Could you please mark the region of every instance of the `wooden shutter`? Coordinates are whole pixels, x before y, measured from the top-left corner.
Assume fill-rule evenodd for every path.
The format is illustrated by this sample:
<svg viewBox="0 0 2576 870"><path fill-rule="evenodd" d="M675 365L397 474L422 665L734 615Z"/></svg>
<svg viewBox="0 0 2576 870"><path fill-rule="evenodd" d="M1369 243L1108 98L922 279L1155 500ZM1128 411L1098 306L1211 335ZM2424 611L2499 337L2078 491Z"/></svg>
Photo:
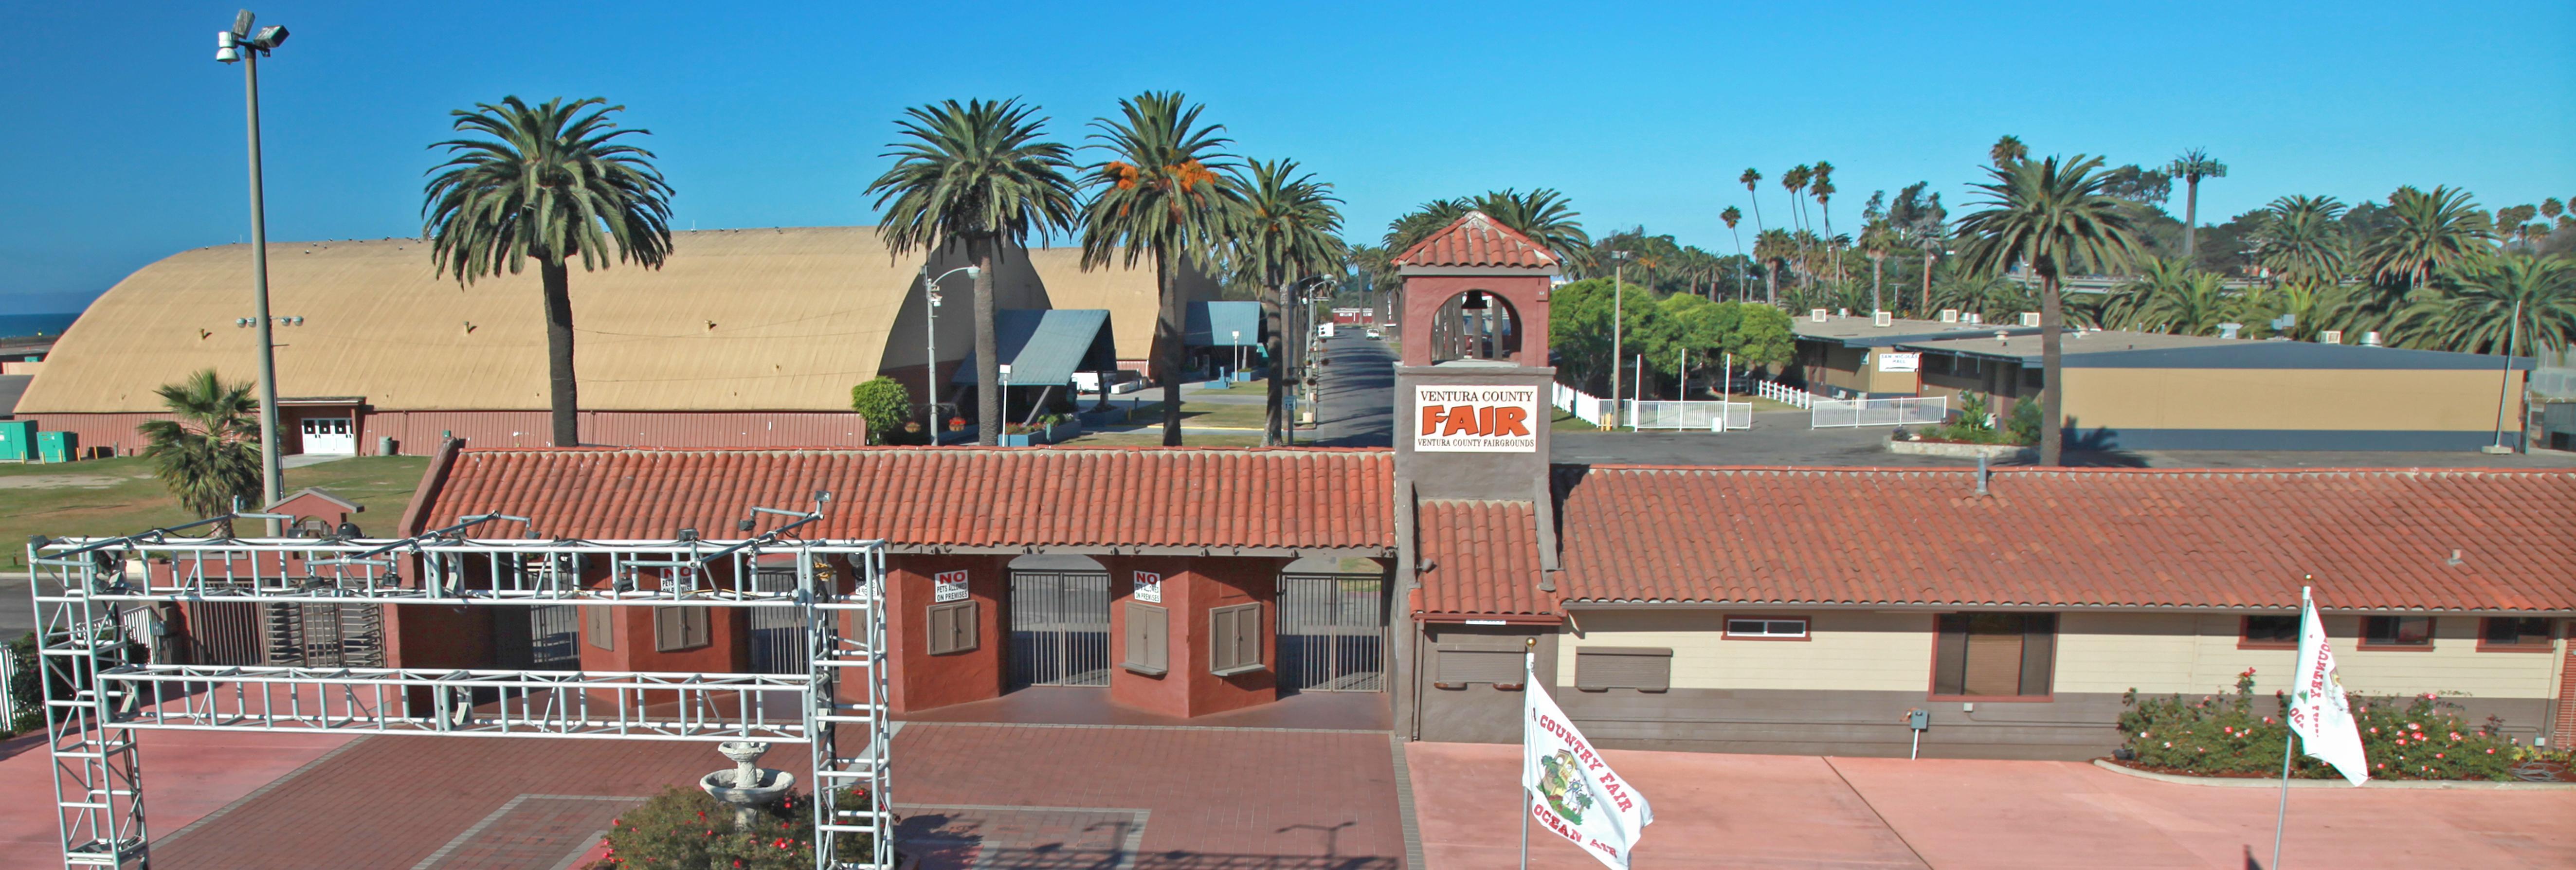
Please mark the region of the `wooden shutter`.
<svg viewBox="0 0 2576 870"><path fill-rule="evenodd" d="M2053 652L2056 623L2056 614L2022 614L2022 637L2020 652L2018 690L2016 694L2026 696L2045 696L2051 694L2053 671Z"/></svg>
<svg viewBox="0 0 2576 870"><path fill-rule="evenodd" d="M2019 694L2024 636L2021 620L2010 614L1976 614L1969 616L1961 694L1969 696L2011 696Z"/></svg>
<svg viewBox="0 0 2576 870"><path fill-rule="evenodd" d="M931 605L927 610L929 655L940 655L973 651L980 646L980 622L979 601L965 601Z"/></svg>
<svg viewBox="0 0 2576 870"><path fill-rule="evenodd" d="M615 650L614 631L618 608L611 606L590 606L583 608L584 633L589 644L598 649Z"/></svg>
<svg viewBox="0 0 2576 870"><path fill-rule="evenodd" d="M1169 624L1168 611L1165 607L1129 600L1124 619L1124 650L1122 666L1132 672L1149 675L1160 675L1168 672L1168 642Z"/></svg>
<svg viewBox="0 0 2576 870"><path fill-rule="evenodd" d="M1460 649L1442 649L1436 651L1436 682L1444 685L1463 686L1474 683L1521 684L1526 677L1522 651Z"/></svg>
<svg viewBox="0 0 2576 870"><path fill-rule="evenodd" d="M1258 670L1263 666L1261 657L1260 604L1256 602L1210 609L1210 666L1212 674L1223 675Z"/></svg>
<svg viewBox="0 0 2576 870"><path fill-rule="evenodd" d="M672 607L653 607L652 611L654 620L655 648L657 652L667 652L682 648L685 644L683 618L684 608Z"/></svg>
<svg viewBox="0 0 2576 870"><path fill-rule="evenodd" d="M1604 690L1614 688L1626 688L1657 692L1667 691L1669 684L1672 651L1667 648L1619 647L1588 647L1577 649L1577 688L1584 690Z"/></svg>
<svg viewBox="0 0 2576 870"><path fill-rule="evenodd" d="M684 636L689 647L693 648L706 646L711 643L711 624L713 615L708 608L700 607L684 608Z"/></svg>
<svg viewBox="0 0 2576 870"><path fill-rule="evenodd" d="M1954 696L1964 694L1963 683L1966 655L1968 614L1941 614L1936 621L1937 640L1933 694Z"/></svg>

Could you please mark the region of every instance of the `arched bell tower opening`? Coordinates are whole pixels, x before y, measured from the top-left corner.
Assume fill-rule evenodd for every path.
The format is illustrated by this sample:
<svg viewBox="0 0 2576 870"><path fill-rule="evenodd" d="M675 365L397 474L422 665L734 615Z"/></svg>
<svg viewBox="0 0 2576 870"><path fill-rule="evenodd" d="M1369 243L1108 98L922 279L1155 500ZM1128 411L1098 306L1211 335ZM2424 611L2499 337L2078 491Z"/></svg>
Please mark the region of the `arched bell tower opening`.
<svg viewBox="0 0 2576 870"><path fill-rule="evenodd" d="M1435 365L1458 360L1492 360L1521 362L1523 355L1521 316L1508 298L1497 292L1475 289L1454 294L1441 304L1432 322L1430 363Z"/></svg>

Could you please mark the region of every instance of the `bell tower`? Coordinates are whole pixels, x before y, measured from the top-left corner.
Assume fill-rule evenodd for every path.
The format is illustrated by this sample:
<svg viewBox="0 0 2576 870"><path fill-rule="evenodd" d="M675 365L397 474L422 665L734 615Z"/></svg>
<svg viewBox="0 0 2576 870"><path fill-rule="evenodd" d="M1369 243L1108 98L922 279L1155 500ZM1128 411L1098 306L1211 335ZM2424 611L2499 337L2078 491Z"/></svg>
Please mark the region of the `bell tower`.
<svg viewBox="0 0 2576 870"><path fill-rule="evenodd" d="M1394 261L1404 282L1401 356L1396 375L1396 444L1399 480L1410 480L1419 498L1428 499L1529 500L1542 498L1547 486L1552 367L1548 366L1548 295L1562 264L1556 254L1480 211L1471 211L1400 254Z"/></svg>

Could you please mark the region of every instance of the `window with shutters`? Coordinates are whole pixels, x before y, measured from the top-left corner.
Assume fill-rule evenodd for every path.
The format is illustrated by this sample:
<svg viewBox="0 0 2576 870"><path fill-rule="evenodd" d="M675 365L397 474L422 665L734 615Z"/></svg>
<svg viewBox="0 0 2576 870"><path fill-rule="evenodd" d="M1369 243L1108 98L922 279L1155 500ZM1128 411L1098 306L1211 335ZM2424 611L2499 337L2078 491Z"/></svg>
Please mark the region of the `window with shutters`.
<svg viewBox="0 0 2576 870"><path fill-rule="evenodd" d="M699 648L710 644L710 611L704 607L654 607L654 613L656 652L668 652Z"/></svg>
<svg viewBox="0 0 2576 870"><path fill-rule="evenodd" d="M1260 670L1264 666L1262 660L1261 605L1257 602L1210 609L1210 669L1213 674L1221 676Z"/></svg>
<svg viewBox="0 0 2576 870"><path fill-rule="evenodd" d="M1618 647L1583 647L1576 650L1576 681L1578 690L1605 691L1611 689L1632 689L1651 692L1663 692L1669 689L1672 651L1668 648Z"/></svg>
<svg viewBox="0 0 2576 870"><path fill-rule="evenodd" d="M609 606L582 607L584 626L583 632L589 645L595 648L606 650L615 650L614 631L617 614L621 608Z"/></svg>
<svg viewBox="0 0 2576 870"><path fill-rule="evenodd" d="M1517 650L1439 649L1436 653L1434 680L1437 687L1457 689L1476 683L1517 686L1525 682L1524 652Z"/></svg>
<svg viewBox="0 0 2576 870"><path fill-rule="evenodd" d="M931 605L927 610L928 640L929 654L936 655L969 652L980 647L979 601L965 601Z"/></svg>
<svg viewBox="0 0 2576 870"><path fill-rule="evenodd" d="M1938 615L1932 696L1938 698L2010 700L2045 700L2051 694L2056 615L2047 613L1956 613Z"/></svg>
<svg viewBox="0 0 2576 870"><path fill-rule="evenodd" d="M1161 675L1168 672L1168 644L1169 626L1168 611L1163 607L1131 600L1127 602L1124 620L1124 646L1122 667L1132 672L1148 675Z"/></svg>

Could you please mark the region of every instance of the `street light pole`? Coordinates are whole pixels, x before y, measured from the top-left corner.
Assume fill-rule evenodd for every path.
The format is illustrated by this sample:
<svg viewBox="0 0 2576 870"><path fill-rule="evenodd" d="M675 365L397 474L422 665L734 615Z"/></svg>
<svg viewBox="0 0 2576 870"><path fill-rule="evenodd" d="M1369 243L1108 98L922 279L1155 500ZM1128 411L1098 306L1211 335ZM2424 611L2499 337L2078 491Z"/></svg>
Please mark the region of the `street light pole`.
<svg viewBox="0 0 2576 870"><path fill-rule="evenodd" d="M981 268L971 265L953 269L934 278L930 274L930 266L926 258L920 271L925 293L926 352L925 393L925 423L929 428L932 447L939 444L940 430L937 418L938 390L935 322L937 309L941 306L941 296L937 288L937 282L959 272L966 272L970 281L979 275Z"/></svg>
<svg viewBox="0 0 2576 870"><path fill-rule="evenodd" d="M1624 301L1623 278L1624 263L1633 255L1627 251L1612 251L1610 255L1614 263L1614 344L1610 364L1612 381L1610 395L1612 418L1606 428L1615 428L1621 404L1621 384L1619 360L1623 354Z"/></svg>
<svg viewBox="0 0 2576 870"><path fill-rule="evenodd" d="M250 241L258 352L258 386L260 394L260 436L263 510L283 498L281 461L278 438L279 417L275 375L273 327L270 313L265 235L264 197L257 60L286 39L287 29L274 25L253 35L250 29L255 17L247 9L239 12L233 29L219 34L218 62L243 62L245 79L249 203L251 214ZM273 538L281 533L278 520L265 520L265 533Z"/></svg>

